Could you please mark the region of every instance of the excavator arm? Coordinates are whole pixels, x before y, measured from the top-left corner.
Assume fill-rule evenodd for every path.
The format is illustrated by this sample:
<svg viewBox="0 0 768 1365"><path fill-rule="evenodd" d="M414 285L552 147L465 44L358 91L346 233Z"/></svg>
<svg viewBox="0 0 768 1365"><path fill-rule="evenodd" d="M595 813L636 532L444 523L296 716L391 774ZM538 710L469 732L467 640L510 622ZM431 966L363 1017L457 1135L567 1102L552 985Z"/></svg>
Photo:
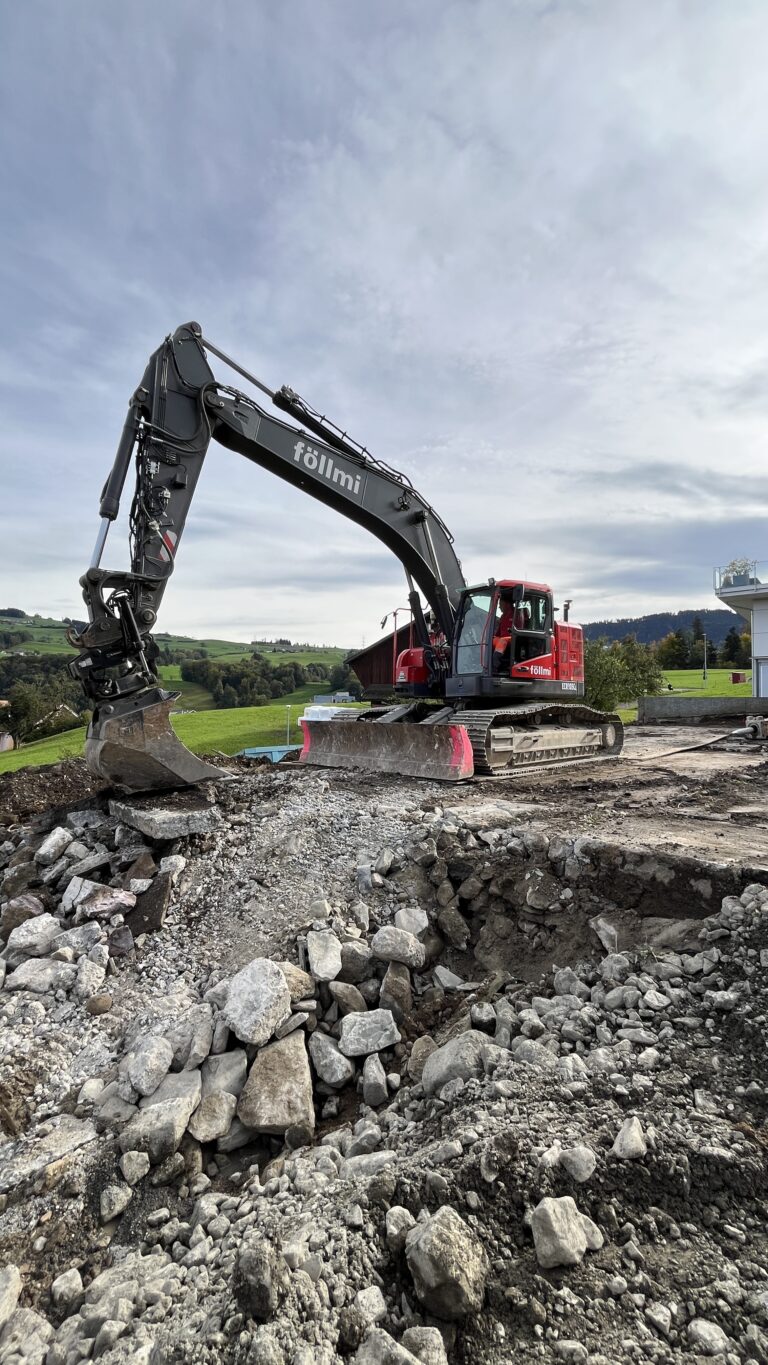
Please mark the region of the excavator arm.
<svg viewBox="0 0 768 1365"><path fill-rule="evenodd" d="M81 629L71 628L69 639L79 655L69 666L95 707L86 749L88 764L113 783L134 789L194 783L215 772L184 748L172 733L168 716L176 696L161 689L154 665L158 651L152 634L205 456L212 439L237 452L365 528L391 549L404 566L419 641L426 647L430 641L419 598L420 589L446 639L452 642L459 600L466 583L448 529L408 479L374 457L310 407L287 386L274 393L203 337L198 323L180 326L155 352L132 399L115 459L101 497L99 533L90 567L80 581L90 620ZM109 527L117 516L131 460L136 470L130 517L131 567L127 572L100 568ZM205 350L218 356L264 393L276 407L301 424L299 429L265 411L252 397L215 381Z"/></svg>

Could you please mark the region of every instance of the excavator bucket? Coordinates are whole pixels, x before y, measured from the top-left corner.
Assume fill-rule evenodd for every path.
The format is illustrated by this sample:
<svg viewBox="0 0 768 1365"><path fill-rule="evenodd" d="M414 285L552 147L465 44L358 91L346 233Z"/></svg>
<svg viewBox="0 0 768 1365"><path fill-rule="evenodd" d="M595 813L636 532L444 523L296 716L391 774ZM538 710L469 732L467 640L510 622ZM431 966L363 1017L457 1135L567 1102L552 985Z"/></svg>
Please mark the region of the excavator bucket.
<svg viewBox="0 0 768 1365"><path fill-rule="evenodd" d="M330 768L356 768L380 773L456 782L472 777L474 770L473 753L467 729L460 724L393 724L370 721L320 721L301 718L304 740L299 762Z"/></svg>
<svg viewBox="0 0 768 1365"><path fill-rule="evenodd" d="M182 744L173 731L170 720L171 709L180 693L161 693L157 690L142 706L141 699L123 710L125 703L100 706L88 730L85 747L86 764L91 772L114 786L133 792L179 788L215 778L220 780L226 773L200 759Z"/></svg>

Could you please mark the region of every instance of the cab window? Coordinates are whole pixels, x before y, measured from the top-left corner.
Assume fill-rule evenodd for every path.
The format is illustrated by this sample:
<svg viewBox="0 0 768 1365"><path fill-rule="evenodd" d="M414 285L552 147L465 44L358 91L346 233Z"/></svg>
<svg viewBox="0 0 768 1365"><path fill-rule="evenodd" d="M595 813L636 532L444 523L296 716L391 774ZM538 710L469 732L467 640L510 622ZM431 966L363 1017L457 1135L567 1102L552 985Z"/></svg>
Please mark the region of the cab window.
<svg viewBox="0 0 768 1365"><path fill-rule="evenodd" d="M467 595L465 602L457 643L457 670L460 675L483 673L484 667L486 637L492 598L492 593L488 589Z"/></svg>

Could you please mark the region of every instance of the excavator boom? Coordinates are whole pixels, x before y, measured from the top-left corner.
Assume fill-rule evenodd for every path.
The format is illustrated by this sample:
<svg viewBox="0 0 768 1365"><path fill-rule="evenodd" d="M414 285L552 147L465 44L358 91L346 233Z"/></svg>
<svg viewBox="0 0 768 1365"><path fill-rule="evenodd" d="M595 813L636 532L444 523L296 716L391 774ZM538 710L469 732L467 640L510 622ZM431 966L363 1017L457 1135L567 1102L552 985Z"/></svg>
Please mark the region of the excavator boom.
<svg viewBox="0 0 768 1365"><path fill-rule="evenodd" d="M80 681L94 709L86 746L86 758L92 770L113 784L135 790L189 785L220 773L191 754L174 736L168 715L176 695L162 690L154 667L158 651L151 634L171 574L193 495L211 439L232 449L370 531L396 554L405 569L417 637L425 647L430 641L419 592L428 600L437 628L450 640L465 583L448 528L406 477L375 458L286 387L274 392L204 339L198 323L179 327L154 353L131 400L115 460L102 493L100 527L90 567L80 581L90 620L83 628L70 630L69 641L79 652L69 671ZM130 515L131 571L113 571L100 567L110 524L117 516L131 461L137 470ZM217 354L300 426L278 419L238 389L216 382L205 351Z"/></svg>

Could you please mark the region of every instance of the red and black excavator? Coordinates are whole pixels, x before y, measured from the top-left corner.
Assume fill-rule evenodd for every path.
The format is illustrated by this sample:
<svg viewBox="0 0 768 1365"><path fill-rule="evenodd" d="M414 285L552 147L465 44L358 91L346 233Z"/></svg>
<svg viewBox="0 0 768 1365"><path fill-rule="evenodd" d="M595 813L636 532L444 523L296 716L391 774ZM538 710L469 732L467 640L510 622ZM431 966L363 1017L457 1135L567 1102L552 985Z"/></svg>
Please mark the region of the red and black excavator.
<svg viewBox="0 0 768 1365"><path fill-rule="evenodd" d="M547 765L612 757L621 751L623 731L620 719L584 705L583 632L567 620L557 620L550 587L509 577L467 587L448 527L406 477L376 458L286 386L274 392L202 336L200 325L191 321L170 334L153 355L132 398L114 462L101 496L99 533L89 569L81 579L89 622L69 629L69 641L80 653L68 666L94 706L85 749L88 768L114 785L134 792L190 785L222 774L181 745L171 728L170 711L179 694L164 689L154 668L159 650L152 634L206 453L212 439L239 453L370 531L398 557L406 573L415 643L396 660L396 705L370 707L352 719L304 722L303 762L329 767L351 767L451 781ZM131 460L137 472L130 514L131 571L100 568L109 526L116 519ZM255 387L298 426L277 418L236 388L216 382L207 360L210 352Z"/></svg>

